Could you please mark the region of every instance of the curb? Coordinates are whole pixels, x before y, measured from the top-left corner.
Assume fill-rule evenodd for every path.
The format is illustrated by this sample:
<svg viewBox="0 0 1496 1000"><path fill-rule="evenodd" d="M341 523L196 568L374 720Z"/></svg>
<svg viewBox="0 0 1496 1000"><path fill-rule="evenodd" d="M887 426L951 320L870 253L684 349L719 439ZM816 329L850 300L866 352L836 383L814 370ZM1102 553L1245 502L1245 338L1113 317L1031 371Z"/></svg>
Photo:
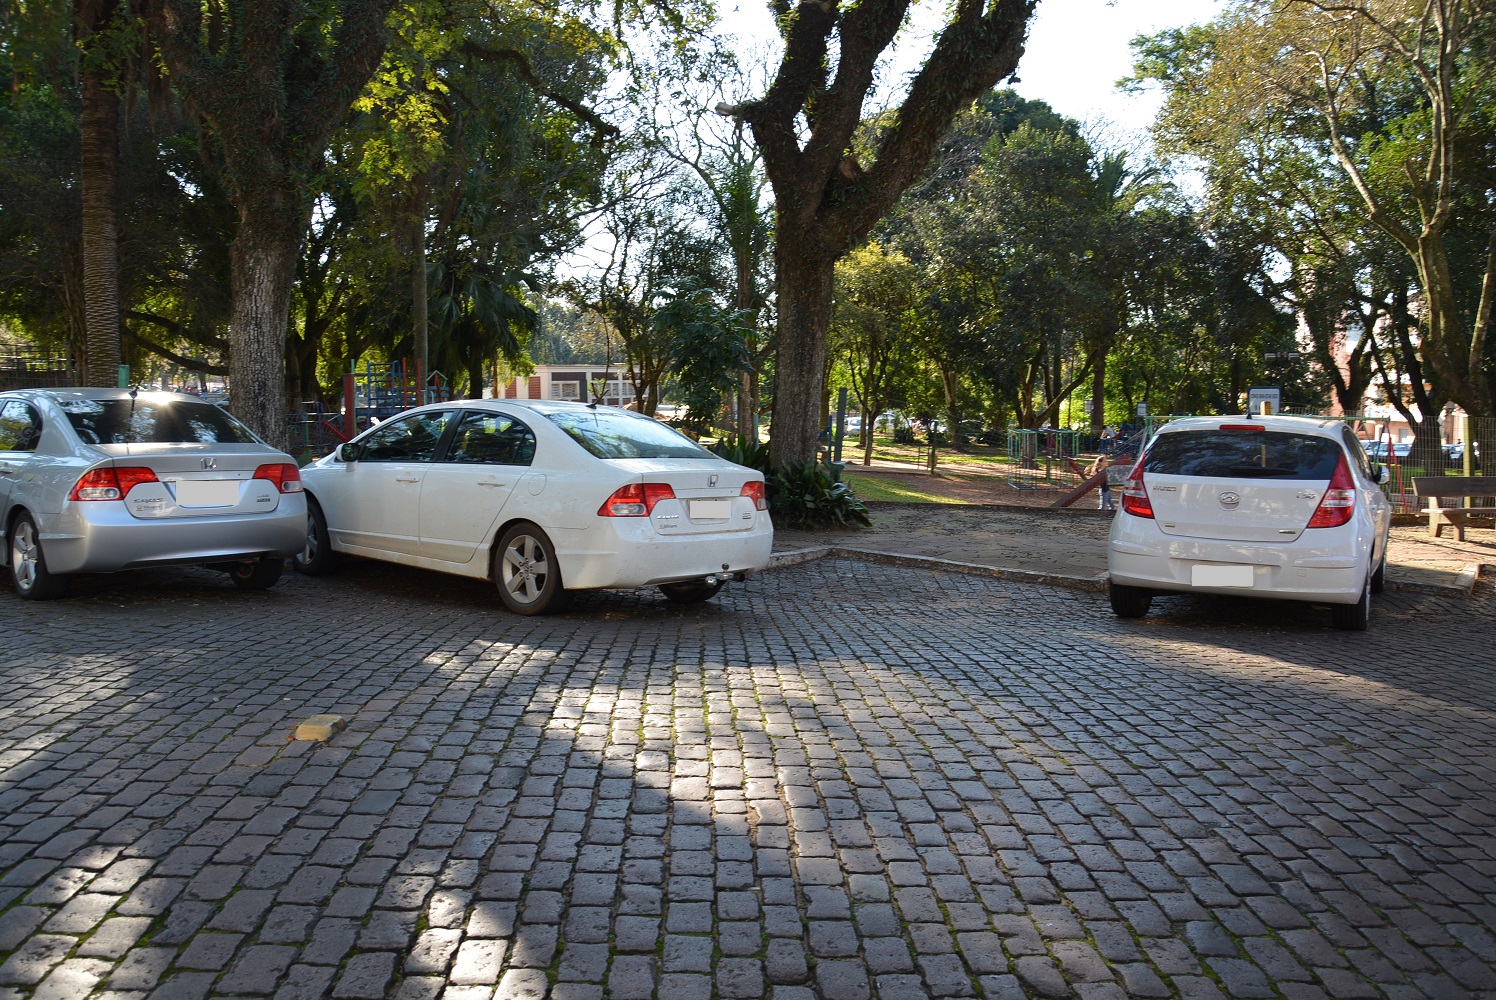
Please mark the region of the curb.
<svg viewBox="0 0 1496 1000"><path fill-rule="evenodd" d="M1441 593L1456 591L1467 597L1472 595L1478 578L1484 573L1490 575L1496 568L1486 564L1471 562L1462 565L1461 569L1456 572L1454 582L1449 584L1423 581L1403 580L1391 575L1388 576L1389 589L1406 590L1417 592Z"/></svg>
<svg viewBox="0 0 1496 1000"><path fill-rule="evenodd" d="M1096 576L1083 576L987 566L937 558L838 546L819 547L773 553L765 569L787 568L831 557L842 557L880 563L955 572L1039 585L1056 586L1096 593L1106 592L1109 576L1104 572ZM1389 589L1436 593L1456 592L1468 597L1473 593L1475 584L1484 569L1481 563L1466 563L1456 575L1453 584L1404 580L1389 575L1388 581ZM1486 571L1496 576L1496 566Z"/></svg>
<svg viewBox="0 0 1496 1000"><path fill-rule="evenodd" d="M1107 577L1105 573L1091 577L1002 568L923 556L909 555L838 546L831 546L773 553L766 568L771 569L793 566L829 557L843 557L872 562L948 571L1040 585L1058 586L1098 593L1107 590Z"/></svg>

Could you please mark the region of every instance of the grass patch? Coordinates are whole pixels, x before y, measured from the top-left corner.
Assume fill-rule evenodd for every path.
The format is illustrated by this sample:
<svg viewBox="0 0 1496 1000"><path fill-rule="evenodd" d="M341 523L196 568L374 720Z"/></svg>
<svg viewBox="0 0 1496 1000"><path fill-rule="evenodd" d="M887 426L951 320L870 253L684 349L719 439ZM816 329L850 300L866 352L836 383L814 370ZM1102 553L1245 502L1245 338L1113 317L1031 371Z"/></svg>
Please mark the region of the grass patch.
<svg viewBox="0 0 1496 1000"><path fill-rule="evenodd" d="M969 501L957 500L935 493L931 493L874 475L857 475L849 469L843 472L842 478L859 498L865 500L957 504L965 504L969 505Z"/></svg>
<svg viewBox="0 0 1496 1000"><path fill-rule="evenodd" d="M1005 466L1012 463L1004 448L971 443L962 451L958 451L952 446L937 447L938 462L986 466ZM924 466L928 458L927 451L922 452L918 446L909 444L895 444L890 436L874 436L873 459L902 462ZM861 461L862 449L851 436L843 448L843 457L849 461Z"/></svg>

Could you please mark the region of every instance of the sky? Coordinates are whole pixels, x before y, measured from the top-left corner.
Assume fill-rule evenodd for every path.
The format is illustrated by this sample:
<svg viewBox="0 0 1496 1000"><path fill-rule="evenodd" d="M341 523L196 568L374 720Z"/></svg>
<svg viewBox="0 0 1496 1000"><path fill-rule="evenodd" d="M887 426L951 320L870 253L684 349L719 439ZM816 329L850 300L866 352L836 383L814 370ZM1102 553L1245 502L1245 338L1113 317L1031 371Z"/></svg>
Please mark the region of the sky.
<svg viewBox="0 0 1496 1000"><path fill-rule="evenodd" d="M1012 86L1023 98L1044 100L1060 114L1086 122L1102 118L1129 132L1145 131L1163 101L1157 90L1133 96L1116 91L1114 82L1132 72L1130 41L1134 36L1211 20L1224 6L1219 0L1041 0L1030 30L1029 41L1018 68L1019 81Z"/></svg>
<svg viewBox="0 0 1496 1000"><path fill-rule="evenodd" d="M1124 95L1115 90L1114 83L1131 72L1130 40L1137 35L1207 21L1223 9L1223 0L1041 0L1030 28L1029 40L1012 88L1025 98L1044 100L1062 115L1092 124L1105 120L1126 133L1143 133L1161 104L1161 94ZM724 27L741 38L762 39L773 38L773 27L763 0L730 0L722 4ZM896 65L913 70L916 51L924 51L917 26L934 18L945 5L937 0L921 0L915 10L916 37L900 45L905 59L896 59Z"/></svg>

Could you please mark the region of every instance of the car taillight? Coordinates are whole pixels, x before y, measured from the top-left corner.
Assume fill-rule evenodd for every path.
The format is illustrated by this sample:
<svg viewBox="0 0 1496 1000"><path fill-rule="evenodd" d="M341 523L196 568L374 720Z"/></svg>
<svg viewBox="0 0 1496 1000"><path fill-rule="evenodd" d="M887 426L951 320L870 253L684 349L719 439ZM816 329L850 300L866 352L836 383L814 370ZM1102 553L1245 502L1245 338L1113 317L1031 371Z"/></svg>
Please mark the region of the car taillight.
<svg viewBox="0 0 1496 1000"><path fill-rule="evenodd" d="M752 499L757 510L767 510L768 507L764 481L753 481L744 484L740 492L741 496L748 497Z"/></svg>
<svg viewBox="0 0 1496 1000"><path fill-rule="evenodd" d="M303 486L298 467L293 463L275 463L261 465L254 472L252 479L268 480L275 484L279 492L284 493L302 492Z"/></svg>
<svg viewBox="0 0 1496 1000"><path fill-rule="evenodd" d="M612 517L625 517L648 516L659 501L675 497L672 486L661 483L631 484L620 488L605 501L598 510L599 516Z"/></svg>
<svg viewBox="0 0 1496 1000"><path fill-rule="evenodd" d="M1154 518L1154 513L1143 481L1143 455L1135 464L1128 477L1122 492L1122 509L1126 513L1145 518Z"/></svg>
<svg viewBox="0 0 1496 1000"><path fill-rule="evenodd" d="M158 478L151 469L143 467L108 467L93 469L83 475L68 496L70 500L81 501L119 500L126 496L135 485L146 482L159 482Z"/></svg>
<svg viewBox="0 0 1496 1000"><path fill-rule="evenodd" d="M1341 455L1326 491L1306 527L1311 528L1335 527L1348 523L1354 511L1356 491L1345 457Z"/></svg>

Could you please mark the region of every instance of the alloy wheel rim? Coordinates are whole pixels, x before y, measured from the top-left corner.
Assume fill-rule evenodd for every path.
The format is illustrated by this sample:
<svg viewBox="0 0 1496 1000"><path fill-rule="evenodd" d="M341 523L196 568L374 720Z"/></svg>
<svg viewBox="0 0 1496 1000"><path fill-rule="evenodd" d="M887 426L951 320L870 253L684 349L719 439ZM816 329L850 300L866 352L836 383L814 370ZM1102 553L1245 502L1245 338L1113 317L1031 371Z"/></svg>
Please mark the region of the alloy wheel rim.
<svg viewBox="0 0 1496 1000"><path fill-rule="evenodd" d="M525 604L535 603L544 587L547 573L543 553L536 539L529 536L520 536L514 540L504 554L504 580L506 592L517 602Z"/></svg>
<svg viewBox="0 0 1496 1000"><path fill-rule="evenodd" d="M22 590L30 591L36 581L38 557L36 544L30 524L22 521L16 528L12 549L12 562L15 569L15 581Z"/></svg>

